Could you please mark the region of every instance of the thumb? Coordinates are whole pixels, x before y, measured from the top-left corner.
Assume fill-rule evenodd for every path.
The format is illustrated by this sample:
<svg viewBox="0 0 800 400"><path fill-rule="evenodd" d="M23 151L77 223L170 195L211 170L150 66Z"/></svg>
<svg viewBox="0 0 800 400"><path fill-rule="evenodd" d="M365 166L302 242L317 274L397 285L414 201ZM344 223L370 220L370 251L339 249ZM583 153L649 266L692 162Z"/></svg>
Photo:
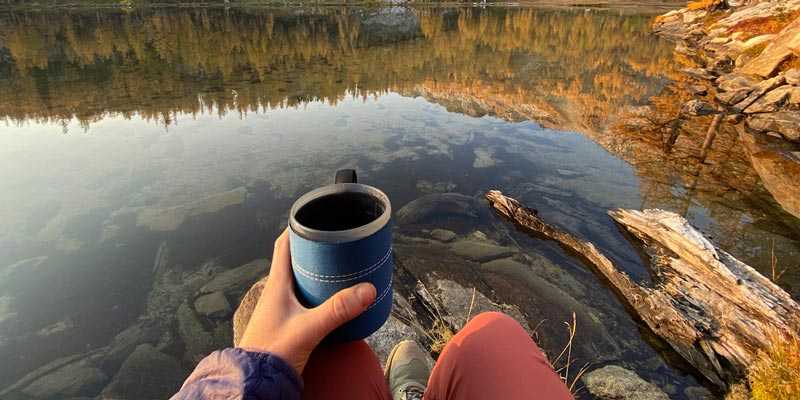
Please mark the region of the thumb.
<svg viewBox="0 0 800 400"><path fill-rule="evenodd" d="M347 322L355 318L365 311L374 301L376 297L376 288L370 283L365 282L342 290L338 292L319 306L311 310L310 317L316 326L316 330L321 335L320 340L330 332Z"/></svg>

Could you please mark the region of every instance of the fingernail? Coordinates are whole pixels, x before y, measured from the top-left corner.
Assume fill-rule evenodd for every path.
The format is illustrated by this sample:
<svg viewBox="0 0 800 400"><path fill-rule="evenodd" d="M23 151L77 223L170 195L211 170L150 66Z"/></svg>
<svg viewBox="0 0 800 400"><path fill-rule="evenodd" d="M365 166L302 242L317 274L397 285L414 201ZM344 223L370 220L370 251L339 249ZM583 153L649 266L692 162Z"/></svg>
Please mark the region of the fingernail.
<svg viewBox="0 0 800 400"><path fill-rule="evenodd" d="M367 307L374 301L376 293L376 289L372 284L368 283L364 283L356 286L356 293L363 307Z"/></svg>

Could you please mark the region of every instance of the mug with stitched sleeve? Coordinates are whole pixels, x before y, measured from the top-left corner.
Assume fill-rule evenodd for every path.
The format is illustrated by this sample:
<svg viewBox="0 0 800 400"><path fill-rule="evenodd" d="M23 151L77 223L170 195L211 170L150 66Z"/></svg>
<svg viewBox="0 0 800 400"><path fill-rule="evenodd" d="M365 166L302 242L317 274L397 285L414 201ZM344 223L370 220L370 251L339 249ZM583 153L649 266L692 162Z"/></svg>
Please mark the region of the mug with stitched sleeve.
<svg viewBox="0 0 800 400"><path fill-rule="evenodd" d="M392 306L392 277L394 266L392 251L391 203L382 190L356 182L355 170L342 170L337 172L335 183L312 190L299 198L292 206L289 218L290 247L292 268L295 281L295 291L300 302L308 307L318 306L338 291L362 282L370 282L376 287L376 300L364 313L332 332L325 340L343 342L363 339L380 328L389 316Z"/></svg>

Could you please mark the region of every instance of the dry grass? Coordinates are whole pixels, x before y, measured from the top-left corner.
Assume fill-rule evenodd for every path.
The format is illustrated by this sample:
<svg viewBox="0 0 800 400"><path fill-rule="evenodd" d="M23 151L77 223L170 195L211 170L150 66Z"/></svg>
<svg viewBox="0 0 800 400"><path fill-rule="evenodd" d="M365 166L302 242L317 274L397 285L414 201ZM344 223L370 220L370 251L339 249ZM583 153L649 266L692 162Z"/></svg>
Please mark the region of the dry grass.
<svg viewBox="0 0 800 400"><path fill-rule="evenodd" d="M726 395L724 400L751 400L751 396L749 390L746 385L747 384L741 383L736 384L732 385L729 391Z"/></svg>
<svg viewBox="0 0 800 400"><path fill-rule="evenodd" d="M577 386L578 381L588 369L589 362L580 367L572 378L570 378L570 369L575 360L572 357L572 351L573 343L577 330L576 314L572 312L572 323L564 322L567 328L569 334L567 343L555 360L551 361L551 365L567 386L573 397L584 388Z"/></svg>
<svg viewBox="0 0 800 400"><path fill-rule="evenodd" d="M787 270L785 267L782 271L778 271L778 260L774 250L774 239L771 246L771 275L773 283L777 283L778 281Z"/></svg>
<svg viewBox="0 0 800 400"><path fill-rule="evenodd" d="M795 400L800 398L800 342L795 338L788 339L776 333L772 335L772 347L766 352L760 352L757 358L748 371L748 378L753 400Z"/></svg>

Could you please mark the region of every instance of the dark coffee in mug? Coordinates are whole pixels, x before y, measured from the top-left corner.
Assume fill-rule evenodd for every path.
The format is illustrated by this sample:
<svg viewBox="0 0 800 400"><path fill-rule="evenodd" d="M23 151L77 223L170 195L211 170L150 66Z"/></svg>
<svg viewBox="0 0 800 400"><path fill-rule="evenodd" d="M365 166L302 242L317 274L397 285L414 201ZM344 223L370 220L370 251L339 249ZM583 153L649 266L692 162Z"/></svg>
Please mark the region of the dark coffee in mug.
<svg viewBox="0 0 800 400"><path fill-rule="evenodd" d="M295 217L298 223L315 230L326 231L342 231L357 228L369 224L382 215L385 209L381 200L367 193L345 191L314 199L297 210Z"/></svg>

